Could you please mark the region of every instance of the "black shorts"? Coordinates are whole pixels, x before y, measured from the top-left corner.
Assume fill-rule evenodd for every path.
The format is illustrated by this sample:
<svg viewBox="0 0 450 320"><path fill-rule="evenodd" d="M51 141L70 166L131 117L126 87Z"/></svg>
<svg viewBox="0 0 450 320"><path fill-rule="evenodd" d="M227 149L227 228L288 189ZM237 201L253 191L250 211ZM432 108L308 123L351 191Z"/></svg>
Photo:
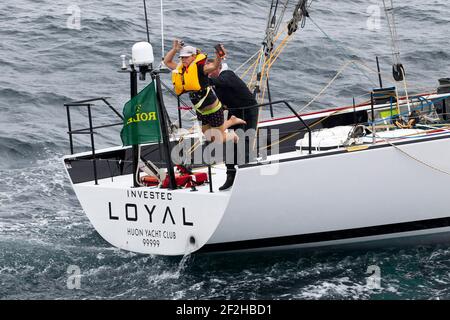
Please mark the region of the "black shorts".
<svg viewBox="0 0 450 320"><path fill-rule="evenodd" d="M219 127L223 125L225 120L224 117L224 112L223 107L217 111L211 114L207 115L203 115L198 112L196 112L198 120L201 121L201 125L203 126L208 125L215 128Z"/></svg>

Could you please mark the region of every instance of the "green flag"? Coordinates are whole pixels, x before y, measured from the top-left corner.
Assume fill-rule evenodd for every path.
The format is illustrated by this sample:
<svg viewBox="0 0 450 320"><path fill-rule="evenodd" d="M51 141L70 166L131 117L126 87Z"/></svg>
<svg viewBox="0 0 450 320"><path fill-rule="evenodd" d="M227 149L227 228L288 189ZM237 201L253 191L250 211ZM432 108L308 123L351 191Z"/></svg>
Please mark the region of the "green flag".
<svg viewBox="0 0 450 320"><path fill-rule="evenodd" d="M134 145L152 142L158 142L160 139L160 129L157 104L157 95L154 81L146 87L136 96L126 103L123 110L124 120L124 125L121 132L121 136L123 145Z"/></svg>

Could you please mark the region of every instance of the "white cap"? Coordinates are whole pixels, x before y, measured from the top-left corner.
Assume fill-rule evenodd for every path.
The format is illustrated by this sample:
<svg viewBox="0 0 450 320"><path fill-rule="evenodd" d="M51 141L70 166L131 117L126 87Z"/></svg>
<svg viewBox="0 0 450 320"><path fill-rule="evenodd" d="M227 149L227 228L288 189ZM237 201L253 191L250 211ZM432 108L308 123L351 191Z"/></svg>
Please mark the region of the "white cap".
<svg viewBox="0 0 450 320"><path fill-rule="evenodd" d="M190 56L198 54L197 53L197 49L195 47L189 46L185 46L181 48L180 52L179 57L186 57Z"/></svg>

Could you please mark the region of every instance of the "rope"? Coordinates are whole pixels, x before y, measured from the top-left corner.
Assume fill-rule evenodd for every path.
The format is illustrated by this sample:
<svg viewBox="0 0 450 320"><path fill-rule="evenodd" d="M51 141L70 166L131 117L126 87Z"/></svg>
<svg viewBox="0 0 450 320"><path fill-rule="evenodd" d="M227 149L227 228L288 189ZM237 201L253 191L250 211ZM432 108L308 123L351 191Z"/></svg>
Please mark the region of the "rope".
<svg viewBox="0 0 450 320"><path fill-rule="evenodd" d="M260 85L259 85L262 91L261 95L260 96L260 103L262 103L264 99L266 87L266 81L264 81L264 80L269 78L269 74L270 70L284 49L291 38L291 36L286 36L274 51L270 54L269 58L265 60L261 73L263 75L260 80Z"/></svg>
<svg viewBox="0 0 450 320"><path fill-rule="evenodd" d="M193 146L191 146L191 147L188 151L187 155L191 155L201 144L202 146L200 138L196 143L195 142Z"/></svg>
<svg viewBox="0 0 450 320"><path fill-rule="evenodd" d="M450 176L450 173L444 170L431 165L413 156L400 148L396 145L391 142L390 139L386 138L382 138L376 135L376 133L373 133L374 136L382 140L383 140L390 145L400 152L413 160L418 162L425 166L430 168L431 169L444 174Z"/></svg>
<svg viewBox="0 0 450 320"><path fill-rule="evenodd" d="M162 86L172 95L177 98L178 98L178 96L174 91L173 89L172 89L166 84L162 81L161 82ZM180 102L182 106L180 109L182 108L186 108L181 110L191 110L192 108L185 102L180 98ZM196 114L194 112L190 112L194 115Z"/></svg>
<svg viewBox="0 0 450 320"><path fill-rule="evenodd" d="M331 113L327 116L319 120L311 125L310 126L311 130L313 128L330 117L340 112L354 107L352 106L350 106L344 109L337 110ZM271 144L266 147L262 148L263 149L271 147L273 145L278 144L282 142L286 141L300 134L300 132L295 132ZM432 102L425 104L426 107L428 104L432 104ZM440 99L446 99L444 98L446 97L442 98ZM385 120L384 118L383 122Z"/></svg>
<svg viewBox="0 0 450 320"><path fill-rule="evenodd" d="M425 108L433 105L438 102L445 100L448 96L444 96L444 97L439 98L432 100L434 101L426 100L427 102L420 101L420 97L416 98L419 99L419 102L414 102L412 103L413 107L412 110L407 113L403 112L403 113L399 111L397 116L401 116L408 115L413 111L415 111L421 109L423 110ZM379 120L374 120L370 122L370 124L375 123L381 123L387 120L392 120L395 116L391 117L383 118ZM405 97L400 97L399 101L404 99L403 98ZM402 102L402 106L406 105ZM416 104L416 107L413 106Z"/></svg>
<svg viewBox="0 0 450 320"><path fill-rule="evenodd" d="M316 96L303 107L297 111L297 113L301 113L303 111L319 98L331 85L348 66L355 63L360 65L366 68L374 73L378 74L378 71L373 69L365 64L364 62L356 60L349 60L340 68L336 74L322 89ZM409 98L405 74L404 76L404 81L406 97L409 107ZM398 104L399 97L398 92L396 92L397 100L397 108L399 107ZM359 96L357 97L363 97L369 95L370 95L370 93L366 93ZM386 77L385 80L387 80Z"/></svg>
<svg viewBox="0 0 450 320"><path fill-rule="evenodd" d="M258 66L260 63L260 62L264 55L262 50L261 49L261 53L258 58L255 62L253 71L250 80L247 85L250 89L254 81L253 79L257 80L256 79Z"/></svg>
<svg viewBox="0 0 450 320"><path fill-rule="evenodd" d="M299 113L306 109L308 107L320 97L329 87L339 76L353 61L351 60L347 62L338 70L338 71L336 74L315 97L303 107L296 112Z"/></svg>
<svg viewBox="0 0 450 320"><path fill-rule="evenodd" d="M419 159L413 156L400 148L396 145L391 142L389 138L383 138L377 135L375 134L377 133L372 133L375 137L379 139L384 141L408 157L415 161L416 161L429 168L436 171L450 176L450 173L442 169L438 168ZM265 149L269 148L274 145L279 144L296 136L301 133L300 132L296 132L265 147L260 149ZM314 127L326 119L340 111L337 111L333 112L333 113L311 125L310 128ZM444 131L450 132L450 130L443 129L446 130ZM412 136L417 134L412 134L408 136ZM435 131L435 128L431 129Z"/></svg>
<svg viewBox="0 0 450 320"><path fill-rule="evenodd" d="M393 2L394 1L390 0L390 4L391 6L389 9L386 5L386 1L384 0L383 0L383 4L389 31L391 38L393 62L394 64L398 64L400 60L400 54L398 46L398 38L395 21L395 16L393 11L394 9ZM389 12L392 12L390 16Z"/></svg>
<svg viewBox="0 0 450 320"><path fill-rule="evenodd" d="M267 60L268 68L270 70L272 66L276 61L281 53L284 49L292 37L293 36L287 36L285 37L280 44L276 49L271 55L271 59ZM274 57L275 53L277 55Z"/></svg>
<svg viewBox="0 0 450 320"><path fill-rule="evenodd" d="M253 64L248 67L244 73L240 76L242 80L250 70L252 67L256 67L256 65L259 61L261 57L262 52L261 48L258 52L259 54L260 52L260 54L257 59L253 62Z"/></svg>
<svg viewBox="0 0 450 320"><path fill-rule="evenodd" d="M259 60L255 61L255 63L259 61L258 66L262 67L260 72L261 76L259 84L260 91L259 96L259 101L261 104L264 100L266 88L267 81L264 81L269 78L269 74L270 70L290 40L294 36L293 35L286 35L281 42L275 49L271 51L269 56L264 55L264 61L261 66L261 60L263 52L261 49L261 54ZM255 75L256 71L256 67L248 84L248 87L252 89L253 86L256 86L256 79ZM274 42L278 40L278 38L288 29L284 29L278 33L274 40Z"/></svg>
<svg viewBox="0 0 450 320"><path fill-rule="evenodd" d="M408 107L408 111L411 112L411 109L409 100L408 89L406 80L406 76L404 72L404 69L402 68L399 69L401 70L403 77L403 82L405 91L406 99Z"/></svg>
<svg viewBox="0 0 450 320"><path fill-rule="evenodd" d="M248 59L242 64L237 68L235 70L236 73L249 62L256 56L261 52L261 49L260 49ZM241 78L243 77L242 75Z"/></svg>
<svg viewBox="0 0 450 320"><path fill-rule="evenodd" d="M286 0L283 8L282 13L281 13L276 26L275 31L278 31L282 22L286 10L289 2L289 0ZM276 40L277 39L273 40L276 41Z"/></svg>
<svg viewBox="0 0 450 320"><path fill-rule="evenodd" d="M300 132L296 132L276 141L265 147L261 148L262 150L267 149L273 146L274 145L279 144L292 138L299 135L302 132L298 131ZM310 128L311 129L318 125L319 124L333 115L343 110L336 110L328 115L328 116L321 119L309 126ZM353 108L353 106L352 106L348 108Z"/></svg>
<svg viewBox="0 0 450 320"><path fill-rule="evenodd" d="M377 75L379 74L377 70L374 69L369 66L364 62L360 60L354 60L354 63L357 64L358 64ZM392 85L395 85L395 80L392 76L392 75L388 77L381 75L383 81L388 82Z"/></svg>

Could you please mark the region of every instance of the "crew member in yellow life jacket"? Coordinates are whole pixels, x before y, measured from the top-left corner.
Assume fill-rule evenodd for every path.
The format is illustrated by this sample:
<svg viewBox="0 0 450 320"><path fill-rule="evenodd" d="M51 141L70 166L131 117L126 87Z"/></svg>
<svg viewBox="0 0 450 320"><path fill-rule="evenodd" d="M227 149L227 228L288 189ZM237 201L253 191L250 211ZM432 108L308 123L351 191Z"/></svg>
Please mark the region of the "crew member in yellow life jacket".
<svg viewBox="0 0 450 320"><path fill-rule="evenodd" d="M176 93L180 95L184 93L189 93L190 99L194 106L198 118L202 124L202 130L208 138L208 129L215 129L219 130L222 141L231 140L237 141L237 135L233 133L226 133L225 130L232 126L241 124L245 124L245 121L234 116L232 116L229 120L225 121L223 107L213 90L209 85L208 74L219 67L222 59L217 53L214 63L206 65L207 56L192 46L182 46L179 40L174 40L172 49L165 55L164 62L166 66L173 70L172 79ZM173 60L177 52L180 52L179 56L181 61L178 65Z"/></svg>

